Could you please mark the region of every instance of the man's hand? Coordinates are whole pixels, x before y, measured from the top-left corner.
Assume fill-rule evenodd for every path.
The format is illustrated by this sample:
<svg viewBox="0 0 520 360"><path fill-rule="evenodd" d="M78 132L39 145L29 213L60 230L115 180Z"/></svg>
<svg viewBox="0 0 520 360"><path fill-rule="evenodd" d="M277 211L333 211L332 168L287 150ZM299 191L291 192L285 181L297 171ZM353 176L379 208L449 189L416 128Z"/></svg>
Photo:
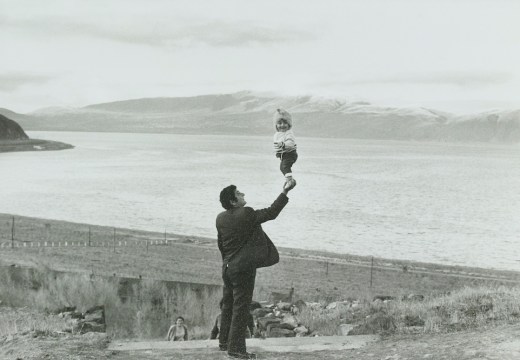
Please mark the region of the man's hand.
<svg viewBox="0 0 520 360"><path fill-rule="evenodd" d="M286 183L284 184L283 191L283 192L286 196L290 190L291 191L296 185L296 182L293 178L290 183L291 184Z"/></svg>

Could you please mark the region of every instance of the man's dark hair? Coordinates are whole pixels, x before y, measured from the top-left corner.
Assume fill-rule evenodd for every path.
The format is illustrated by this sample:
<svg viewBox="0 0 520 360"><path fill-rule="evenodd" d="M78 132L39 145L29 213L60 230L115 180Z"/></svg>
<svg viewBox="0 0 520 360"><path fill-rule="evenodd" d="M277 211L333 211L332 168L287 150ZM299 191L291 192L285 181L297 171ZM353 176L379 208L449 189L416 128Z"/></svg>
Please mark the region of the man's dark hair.
<svg viewBox="0 0 520 360"><path fill-rule="evenodd" d="M229 185L221 191L220 196L220 201L224 209L228 210L232 208L233 208L233 206L230 201L237 201L237 199L235 195L236 186L234 185Z"/></svg>

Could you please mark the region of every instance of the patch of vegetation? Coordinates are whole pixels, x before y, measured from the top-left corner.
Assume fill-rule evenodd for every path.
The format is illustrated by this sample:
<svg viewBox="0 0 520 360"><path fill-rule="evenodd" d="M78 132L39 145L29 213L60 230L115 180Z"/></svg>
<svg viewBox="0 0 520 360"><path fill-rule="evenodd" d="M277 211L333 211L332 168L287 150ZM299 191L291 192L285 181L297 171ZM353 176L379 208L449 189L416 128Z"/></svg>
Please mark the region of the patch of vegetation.
<svg viewBox="0 0 520 360"><path fill-rule="evenodd" d="M516 323L520 323L520 288L501 286L495 287L484 286L480 287L468 287L460 289L448 294L427 297L422 301L399 300L381 301L370 301L366 300L355 303L340 304L333 309L307 307L299 315L300 320L312 331L324 335L335 335L340 324L348 323L356 325L351 334L394 334L415 332L428 333L442 333Z"/></svg>
<svg viewBox="0 0 520 360"><path fill-rule="evenodd" d="M204 288L193 291L181 284L172 286L164 282L152 280L144 280L132 285L124 297L120 293L119 279L110 277L99 277L91 278L88 274L58 273L40 265L39 269L20 269L9 267L0 267L0 300L2 305L15 308L26 307L42 313L52 314L66 307L76 307L78 311L82 312L95 305L105 305L107 332L115 338L126 338L149 339L165 338L168 329L178 315L183 315L189 327L190 339L200 339L208 337L215 317L218 312L218 304L221 294ZM19 322L11 322L8 332L19 326ZM44 325L32 328L46 330ZM28 324L23 328L31 328Z"/></svg>

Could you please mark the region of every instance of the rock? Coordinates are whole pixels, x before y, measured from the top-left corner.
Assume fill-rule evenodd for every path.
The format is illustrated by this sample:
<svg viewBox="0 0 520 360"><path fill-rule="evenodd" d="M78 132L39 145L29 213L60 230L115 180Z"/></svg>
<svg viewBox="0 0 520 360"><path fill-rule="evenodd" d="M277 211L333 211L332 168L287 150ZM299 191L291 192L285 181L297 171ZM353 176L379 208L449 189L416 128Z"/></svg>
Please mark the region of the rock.
<svg viewBox="0 0 520 360"><path fill-rule="evenodd" d="M298 321L296 317L288 313L285 313L282 320L282 324L286 324L292 327L291 330L295 328L299 325Z"/></svg>
<svg viewBox="0 0 520 360"><path fill-rule="evenodd" d="M254 318L262 318L266 316L268 314L272 313L272 310L268 308L258 308L254 310L253 313Z"/></svg>
<svg viewBox="0 0 520 360"><path fill-rule="evenodd" d="M338 335L345 336L349 335L349 332L354 329L354 325L350 324L342 324L338 326Z"/></svg>
<svg viewBox="0 0 520 360"><path fill-rule="evenodd" d="M293 331L294 328L291 326L287 324L277 323L272 323L267 326L266 334L268 338L269 336L269 335L272 330L276 328L280 329L284 329Z"/></svg>
<svg viewBox="0 0 520 360"><path fill-rule="evenodd" d="M280 302L276 305L277 309L278 309L282 311L290 311L291 309L292 304L290 303L284 302Z"/></svg>
<svg viewBox="0 0 520 360"><path fill-rule="evenodd" d="M307 307L307 304L302 300L298 300L294 303L293 312L294 313L301 313L301 311Z"/></svg>
<svg viewBox="0 0 520 360"><path fill-rule="evenodd" d="M277 318L273 318L265 317L263 318L261 318L257 319L258 327L263 330L266 330L268 325L275 323L280 323L281 321L281 320Z"/></svg>
<svg viewBox="0 0 520 360"><path fill-rule="evenodd" d="M302 325L297 327L293 330L297 337L302 336L304 336L308 334L309 332L308 328L306 328L306 327Z"/></svg>
<svg viewBox="0 0 520 360"><path fill-rule="evenodd" d="M335 309L337 306L337 302L333 302L329 304L326 307L326 309Z"/></svg>

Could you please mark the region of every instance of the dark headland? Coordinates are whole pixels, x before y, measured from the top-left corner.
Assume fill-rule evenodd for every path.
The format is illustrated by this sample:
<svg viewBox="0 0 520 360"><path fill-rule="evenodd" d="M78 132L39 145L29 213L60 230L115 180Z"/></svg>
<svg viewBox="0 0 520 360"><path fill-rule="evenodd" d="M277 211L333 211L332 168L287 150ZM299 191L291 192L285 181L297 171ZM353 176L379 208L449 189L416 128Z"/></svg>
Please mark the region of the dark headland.
<svg viewBox="0 0 520 360"><path fill-rule="evenodd" d="M47 140L34 139L30 139L21 126L16 122L0 114L0 153L5 152L30 151L60 150L73 148L74 146L65 143Z"/></svg>

